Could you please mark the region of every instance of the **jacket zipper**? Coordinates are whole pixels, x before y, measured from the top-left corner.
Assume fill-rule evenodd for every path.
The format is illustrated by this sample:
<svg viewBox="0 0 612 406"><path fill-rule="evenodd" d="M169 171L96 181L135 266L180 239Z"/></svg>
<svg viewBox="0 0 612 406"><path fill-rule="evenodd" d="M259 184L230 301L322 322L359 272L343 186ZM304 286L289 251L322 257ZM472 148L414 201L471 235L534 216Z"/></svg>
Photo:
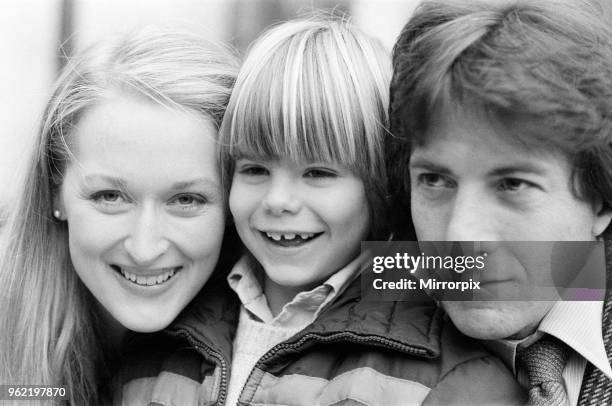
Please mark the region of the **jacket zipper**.
<svg viewBox="0 0 612 406"><path fill-rule="evenodd" d="M178 336L184 336L191 345L202 353L206 354L210 357L218 361L221 367L221 381L219 391L219 395L217 403L220 405L224 405L227 394L227 383L228 379L227 374L227 364L220 353L211 349L210 347L203 345L191 336L189 332L183 329L180 329L170 334Z"/></svg>
<svg viewBox="0 0 612 406"><path fill-rule="evenodd" d="M280 350L293 348L298 349L311 339L318 340L319 342L348 341L352 343L362 344L366 344L370 343L379 344L383 347L400 351L412 355L428 358L430 357L426 349L398 343L388 339L378 336L368 336L364 337L351 332L340 332L326 336L316 333L307 333L295 343L282 343L276 346L269 351L258 361L257 366L273 357Z"/></svg>
<svg viewBox="0 0 612 406"><path fill-rule="evenodd" d="M328 336L317 333L308 333L301 337L297 342L289 343L284 343L278 344L261 357L251 372L242 390L238 399L242 398L244 390L248 383L251 379L256 368L262 367L264 363L275 356L280 350L289 349L298 349L310 340L316 340L321 343L327 343L336 341L349 342L359 344L377 344L384 348L397 350L404 353L425 358L433 358L433 355L426 349L405 344L401 344L383 337L370 335L365 337L359 335L351 332L338 332ZM238 404L241 404L239 399Z"/></svg>

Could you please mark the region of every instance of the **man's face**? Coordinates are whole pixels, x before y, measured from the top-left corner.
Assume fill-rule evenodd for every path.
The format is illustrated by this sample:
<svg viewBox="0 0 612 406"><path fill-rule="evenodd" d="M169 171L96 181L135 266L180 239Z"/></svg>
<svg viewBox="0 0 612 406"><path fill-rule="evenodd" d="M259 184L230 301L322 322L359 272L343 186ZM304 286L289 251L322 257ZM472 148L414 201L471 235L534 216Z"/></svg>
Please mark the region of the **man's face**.
<svg viewBox="0 0 612 406"><path fill-rule="evenodd" d="M414 148L410 159L411 209L418 239L424 241L487 241L480 248L489 254L488 263L495 264L498 271L489 275L482 273L481 286L493 291L530 289L538 281L550 274L550 252L535 257L532 250L528 255L494 242L507 241L593 241L610 223L610 214L601 212L596 204L580 200L572 193L571 168L566 158L560 155L527 149L509 141L513 139L512 132L527 129L522 122L513 130L505 129L470 111L442 110L428 132L428 143ZM441 303L457 327L466 335L482 339L519 338L532 333L555 302L551 301L484 301L449 301Z"/></svg>

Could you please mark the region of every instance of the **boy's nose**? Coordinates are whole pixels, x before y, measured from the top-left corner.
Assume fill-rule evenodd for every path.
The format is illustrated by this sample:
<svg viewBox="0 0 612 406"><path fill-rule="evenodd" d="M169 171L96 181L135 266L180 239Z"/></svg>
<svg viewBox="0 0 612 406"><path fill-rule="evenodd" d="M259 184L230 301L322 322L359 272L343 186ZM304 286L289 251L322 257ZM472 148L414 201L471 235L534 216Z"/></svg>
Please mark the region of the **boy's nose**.
<svg viewBox="0 0 612 406"><path fill-rule="evenodd" d="M495 228L495 220L487 198L474 191L465 190L458 192L456 196L447 219L446 238L447 241L497 241L498 237Z"/></svg>
<svg viewBox="0 0 612 406"><path fill-rule="evenodd" d="M292 214L297 213L301 206L300 201L294 180L282 173L271 178L268 188L262 202L263 206L267 212L273 215Z"/></svg>
<svg viewBox="0 0 612 406"><path fill-rule="evenodd" d="M164 235L163 228L159 215L154 207L143 207L136 215L130 233L124 241L124 247L131 260L138 266L145 266L152 265L168 251L170 244Z"/></svg>

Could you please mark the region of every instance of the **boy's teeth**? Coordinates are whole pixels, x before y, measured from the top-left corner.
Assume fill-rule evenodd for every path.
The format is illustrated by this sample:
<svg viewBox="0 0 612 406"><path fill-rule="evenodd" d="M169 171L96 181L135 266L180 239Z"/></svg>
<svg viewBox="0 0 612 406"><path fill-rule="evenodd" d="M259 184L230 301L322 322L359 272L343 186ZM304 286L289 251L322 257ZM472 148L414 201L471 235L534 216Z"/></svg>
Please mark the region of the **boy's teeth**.
<svg viewBox="0 0 612 406"><path fill-rule="evenodd" d="M266 232L267 237L271 238L275 241L288 240L293 240L297 237L302 238L300 239L306 240L312 238L314 235L314 233L285 233L287 234L272 232Z"/></svg>
<svg viewBox="0 0 612 406"><path fill-rule="evenodd" d="M166 282L170 278L175 275L176 269L175 268L168 270L159 276L141 276L130 273L123 269L121 269L121 274L128 280L138 285L145 286L152 286Z"/></svg>
<svg viewBox="0 0 612 406"><path fill-rule="evenodd" d="M276 241L280 241L282 237L283 236L279 233L266 232L266 235L270 238Z"/></svg>

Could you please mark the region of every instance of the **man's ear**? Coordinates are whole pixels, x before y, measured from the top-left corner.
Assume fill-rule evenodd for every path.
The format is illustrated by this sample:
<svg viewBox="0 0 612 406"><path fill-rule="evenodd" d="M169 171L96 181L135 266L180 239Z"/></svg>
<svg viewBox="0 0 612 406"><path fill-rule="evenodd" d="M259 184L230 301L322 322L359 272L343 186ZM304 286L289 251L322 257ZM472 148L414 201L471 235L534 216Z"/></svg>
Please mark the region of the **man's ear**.
<svg viewBox="0 0 612 406"><path fill-rule="evenodd" d="M597 237L604 233L607 228L612 220L612 208L605 207L600 197L594 206L594 210L595 216L593 224L592 232L595 237Z"/></svg>

